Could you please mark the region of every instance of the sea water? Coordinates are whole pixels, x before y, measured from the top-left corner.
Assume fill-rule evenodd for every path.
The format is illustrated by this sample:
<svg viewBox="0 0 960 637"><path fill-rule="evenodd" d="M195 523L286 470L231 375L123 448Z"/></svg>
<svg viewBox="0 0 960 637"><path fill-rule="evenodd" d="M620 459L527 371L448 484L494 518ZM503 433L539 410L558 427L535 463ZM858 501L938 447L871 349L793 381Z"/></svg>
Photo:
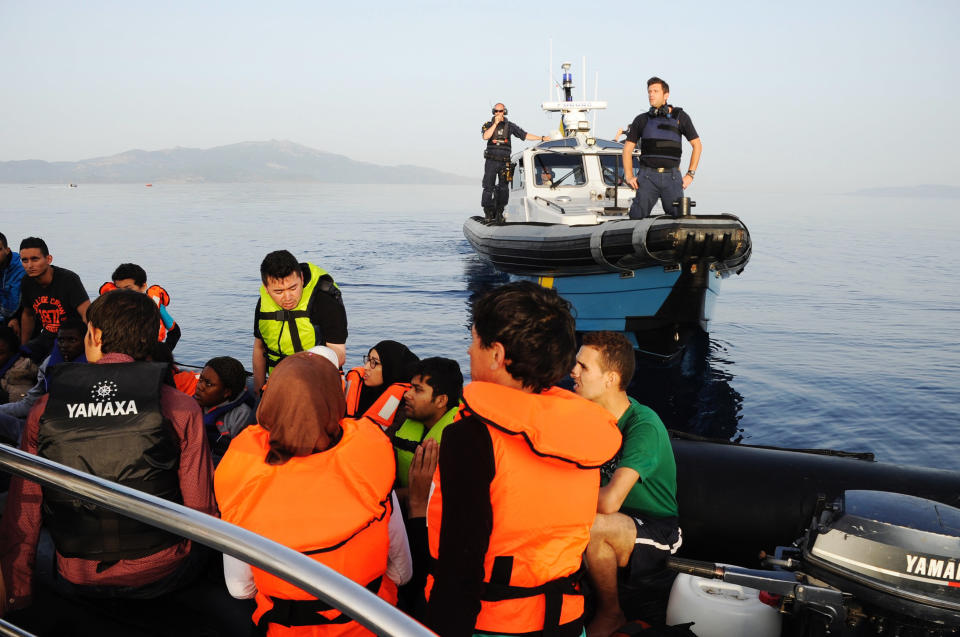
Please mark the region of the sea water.
<svg viewBox="0 0 960 637"><path fill-rule="evenodd" d="M669 427L703 435L792 447L819 447L872 452L882 461L957 469L960 434L960 228L956 200L720 192L693 193L699 213L729 212L739 215L751 231L755 251L743 274L724 280L709 337L696 340L680 361L642 363L629 391L658 411ZM478 212L479 188L455 186L285 184L81 185L76 188L58 185L0 185L0 228L16 250L21 238L32 235L45 238L56 263L79 274L92 298L120 262L135 262L146 268L150 283L163 285L171 294L170 312L184 332L175 354L178 361L197 365L214 356L231 355L250 365L260 261L267 252L283 248L330 271L342 289L349 320L348 365L353 366L380 339L405 342L417 355L455 357L469 376L469 298L504 279L476 258L460 231L464 218Z"/></svg>

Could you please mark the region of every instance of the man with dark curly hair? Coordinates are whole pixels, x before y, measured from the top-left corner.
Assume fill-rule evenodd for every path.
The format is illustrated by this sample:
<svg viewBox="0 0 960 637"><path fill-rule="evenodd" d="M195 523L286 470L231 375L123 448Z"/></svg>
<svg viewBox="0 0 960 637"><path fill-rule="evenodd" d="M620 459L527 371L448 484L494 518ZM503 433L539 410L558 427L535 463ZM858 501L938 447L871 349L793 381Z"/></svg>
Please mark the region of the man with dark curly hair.
<svg viewBox="0 0 960 637"><path fill-rule="evenodd" d="M499 287L478 298L473 307L472 343L469 348L472 382L465 387L458 419L445 430L427 513L429 548L435 564L427 584L427 624L444 637L478 634L548 634L578 636L583 632L584 601L577 582L596 509L600 467L617 452L621 438L614 419L605 409L568 391L552 386L573 369L576 351L574 325L568 303L552 291L524 281Z"/></svg>

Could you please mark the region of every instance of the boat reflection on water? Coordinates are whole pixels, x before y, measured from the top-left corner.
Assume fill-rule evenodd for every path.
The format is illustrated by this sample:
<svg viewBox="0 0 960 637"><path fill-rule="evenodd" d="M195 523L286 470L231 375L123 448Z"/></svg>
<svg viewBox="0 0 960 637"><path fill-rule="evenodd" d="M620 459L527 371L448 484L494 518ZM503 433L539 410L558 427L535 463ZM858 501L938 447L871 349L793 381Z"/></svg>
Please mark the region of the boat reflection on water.
<svg viewBox="0 0 960 637"><path fill-rule="evenodd" d="M724 345L699 329L692 335L685 349L672 359L659 360L637 352L636 373L626 392L639 402L653 409L660 417L668 429L714 439L741 441L740 421L743 397L732 385L734 375L728 370L732 362Z"/></svg>
<svg viewBox="0 0 960 637"><path fill-rule="evenodd" d="M639 402L650 407L660 416L667 428L708 438L739 441L741 430L739 426L743 397L731 384L734 377L729 368L732 363L723 344L702 331L696 331L691 337L685 349L675 356L666 359L636 352L636 373L626 392ZM471 254L464 257L464 277L469 296L467 302L468 306L480 294L510 281L511 277ZM560 385L572 390L572 380L567 377Z"/></svg>

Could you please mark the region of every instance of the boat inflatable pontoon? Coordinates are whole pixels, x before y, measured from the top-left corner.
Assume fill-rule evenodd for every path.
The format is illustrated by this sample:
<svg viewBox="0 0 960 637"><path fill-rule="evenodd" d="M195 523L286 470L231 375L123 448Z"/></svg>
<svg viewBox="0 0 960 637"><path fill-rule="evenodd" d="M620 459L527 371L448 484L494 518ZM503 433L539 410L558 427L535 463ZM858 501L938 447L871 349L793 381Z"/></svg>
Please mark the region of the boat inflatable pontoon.
<svg viewBox="0 0 960 637"><path fill-rule="evenodd" d="M465 222L463 232L477 254L503 272L532 276L559 276L600 274L612 272L626 273L649 267L682 268L686 263L705 262L706 267L723 275L742 271L750 257L751 245L749 230L735 215L717 215L673 218L661 216L639 220L623 219L588 225L567 225L531 222L500 224L489 224L480 217L473 217Z"/></svg>

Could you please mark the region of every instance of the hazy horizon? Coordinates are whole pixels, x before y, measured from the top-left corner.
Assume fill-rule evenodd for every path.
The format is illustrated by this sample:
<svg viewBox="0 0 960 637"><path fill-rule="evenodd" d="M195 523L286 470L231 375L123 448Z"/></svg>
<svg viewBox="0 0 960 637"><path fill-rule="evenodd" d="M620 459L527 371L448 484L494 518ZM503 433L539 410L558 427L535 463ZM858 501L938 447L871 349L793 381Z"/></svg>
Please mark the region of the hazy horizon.
<svg viewBox="0 0 960 637"><path fill-rule="evenodd" d="M647 107L645 79L656 74L671 83L670 102L689 111L705 148L691 195L704 198L712 190L849 192L861 189L928 184L960 186L948 142L959 130L953 115L959 91L952 66L959 49L953 30L960 21L960 4L949 1L814 3L781 7L739 2L700 6L694 3L614 4L601 13L572 2L503 7L486 3L458 6L434 1L393 4L374 2L359 10L344 4L291 2L268 6L249 2L152 5L96 0L84 3L0 3L0 47L6 96L0 107L0 160L77 161L139 149L208 148L256 140L284 140L379 165L408 164L481 179L483 146L479 129L497 100L508 104L510 118L530 133L546 134L557 126L557 116L543 114L538 105L548 97L548 78L560 79L560 62L572 62L577 96L593 97L599 72L599 97L610 104L599 116L598 136L608 137ZM554 64L548 71L551 40Z"/></svg>

